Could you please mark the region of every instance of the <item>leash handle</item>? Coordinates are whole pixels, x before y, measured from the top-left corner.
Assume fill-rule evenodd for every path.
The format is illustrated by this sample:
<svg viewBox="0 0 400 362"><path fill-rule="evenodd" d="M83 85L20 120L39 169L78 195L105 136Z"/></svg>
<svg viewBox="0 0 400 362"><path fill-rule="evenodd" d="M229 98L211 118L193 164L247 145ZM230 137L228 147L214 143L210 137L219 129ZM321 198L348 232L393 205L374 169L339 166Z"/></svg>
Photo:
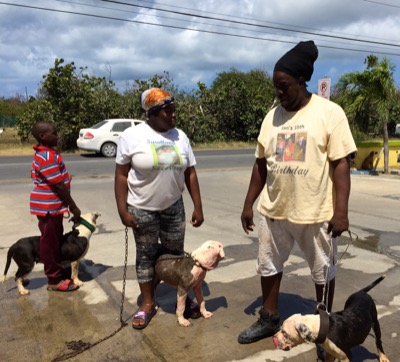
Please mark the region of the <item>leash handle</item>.
<svg viewBox="0 0 400 362"><path fill-rule="evenodd" d="M329 293L329 285L330 281L329 280L330 262L332 259L332 265L337 265L341 260L351 244L353 244L353 235L354 233L356 239L354 240L358 240L358 235L350 230L350 228L346 231L348 232L350 241L347 244L346 248L338 260L335 262L333 258L334 258L332 251L332 240L331 238L329 253L329 263L327 267L325 278L325 282L323 290L322 302L318 304L320 304L324 306L326 311L326 307L325 303Z"/></svg>

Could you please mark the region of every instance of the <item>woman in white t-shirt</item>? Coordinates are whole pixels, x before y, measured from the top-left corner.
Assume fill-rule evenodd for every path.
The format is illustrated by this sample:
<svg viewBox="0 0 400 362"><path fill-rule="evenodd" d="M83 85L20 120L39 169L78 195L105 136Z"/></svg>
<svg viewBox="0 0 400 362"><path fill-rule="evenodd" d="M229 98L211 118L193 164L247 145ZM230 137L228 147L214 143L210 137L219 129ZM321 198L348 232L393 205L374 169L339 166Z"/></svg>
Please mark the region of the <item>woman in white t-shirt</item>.
<svg viewBox="0 0 400 362"><path fill-rule="evenodd" d="M185 184L193 201L194 209L190 223L197 228L204 222L199 184L195 168L196 161L188 138L185 133L175 127L176 121L176 113L174 101L169 92L158 88L152 88L142 93L141 104L148 118L147 122L127 129L120 137L116 159L115 182L115 196L119 215L123 224L128 227L132 227L136 245L136 267L137 277L143 301L138 310L134 313L132 325L136 329L144 329L156 313L158 307L155 301L155 284L154 265L161 246L163 252L178 255L184 255L185 211L182 196ZM199 307L189 299L186 315L193 318L200 317Z"/></svg>

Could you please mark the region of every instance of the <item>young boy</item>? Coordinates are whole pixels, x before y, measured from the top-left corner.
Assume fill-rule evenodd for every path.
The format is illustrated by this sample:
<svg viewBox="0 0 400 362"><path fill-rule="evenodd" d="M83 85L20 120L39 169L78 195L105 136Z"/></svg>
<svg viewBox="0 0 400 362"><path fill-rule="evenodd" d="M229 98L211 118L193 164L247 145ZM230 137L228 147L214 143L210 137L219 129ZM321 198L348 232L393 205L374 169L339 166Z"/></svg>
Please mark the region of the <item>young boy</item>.
<svg viewBox="0 0 400 362"><path fill-rule="evenodd" d="M63 269L60 258L60 246L59 241L63 234L63 213L71 212L76 219L80 217L81 212L72 198L70 192L71 177L67 171L61 155L55 150L58 140L57 132L55 126L47 122L39 122L34 124L32 130L32 134L39 143L32 147L35 151L31 172L31 176L35 186L30 195L30 212L38 217L38 225L41 233L40 244L40 259L44 266L44 271L48 279L47 291L51 291L68 292L77 290L80 287L68 279L63 280Z"/></svg>

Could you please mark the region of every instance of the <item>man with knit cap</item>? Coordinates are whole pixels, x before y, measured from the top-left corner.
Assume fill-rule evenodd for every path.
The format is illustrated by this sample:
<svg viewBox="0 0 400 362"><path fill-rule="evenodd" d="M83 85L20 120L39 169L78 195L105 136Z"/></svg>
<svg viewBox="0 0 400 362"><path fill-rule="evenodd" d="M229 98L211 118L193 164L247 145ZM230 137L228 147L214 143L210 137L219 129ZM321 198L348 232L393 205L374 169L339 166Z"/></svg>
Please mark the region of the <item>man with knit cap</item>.
<svg viewBox="0 0 400 362"><path fill-rule="evenodd" d="M313 41L299 43L280 58L274 67L273 82L280 105L271 110L266 116L262 124L258 139L253 169L241 216L242 227L247 234L254 229L253 214L253 204L260 195L257 209L260 214L258 229L259 249L256 268L261 277L262 303L259 319L248 328L239 334L238 342L243 344L256 342L261 339L273 336L279 329L278 299L284 264L288 259L295 242L299 245L310 268L312 278L315 284L317 302L326 302L327 309L331 311L335 284L335 266L337 247L336 238L349 228L348 211L348 202L350 190L350 176L349 157L356 149L345 113L337 104L309 92L306 82L310 80L314 70L314 63L318 56L318 50ZM328 293L323 294L325 283Z"/></svg>

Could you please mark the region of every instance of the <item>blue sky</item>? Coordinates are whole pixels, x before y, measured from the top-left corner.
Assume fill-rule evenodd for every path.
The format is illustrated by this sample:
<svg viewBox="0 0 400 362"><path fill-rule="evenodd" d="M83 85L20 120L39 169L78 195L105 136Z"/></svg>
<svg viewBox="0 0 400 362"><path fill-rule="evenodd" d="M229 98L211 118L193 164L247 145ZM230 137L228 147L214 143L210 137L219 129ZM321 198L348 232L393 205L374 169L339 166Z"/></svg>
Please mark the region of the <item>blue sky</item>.
<svg viewBox="0 0 400 362"><path fill-rule="evenodd" d="M347 72L362 71L365 67L364 60L368 54L374 54L381 58L385 56L396 66L395 77L396 84L400 88L400 3L395 0L374 1L370 0L283 0L279 1L253 0L179 0L142 1L132 0L111 1L93 0L0 0L0 97L11 97L17 94L35 96L43 75L53 66L55 58L63 58L66 63L74 62L77 68L87 67L90 75L110 77L122 92L134 79L147 79L168 70L177 86L183 89L194 89L198 81L209 85L218 73L234 68L243 71L258 68L271 74L276 61L299 41L314 40L319 49L319 57L315 64L314 76L309 83L309 91L317 92L318 79L328 75L333 85L341 75Z"/></svg>

